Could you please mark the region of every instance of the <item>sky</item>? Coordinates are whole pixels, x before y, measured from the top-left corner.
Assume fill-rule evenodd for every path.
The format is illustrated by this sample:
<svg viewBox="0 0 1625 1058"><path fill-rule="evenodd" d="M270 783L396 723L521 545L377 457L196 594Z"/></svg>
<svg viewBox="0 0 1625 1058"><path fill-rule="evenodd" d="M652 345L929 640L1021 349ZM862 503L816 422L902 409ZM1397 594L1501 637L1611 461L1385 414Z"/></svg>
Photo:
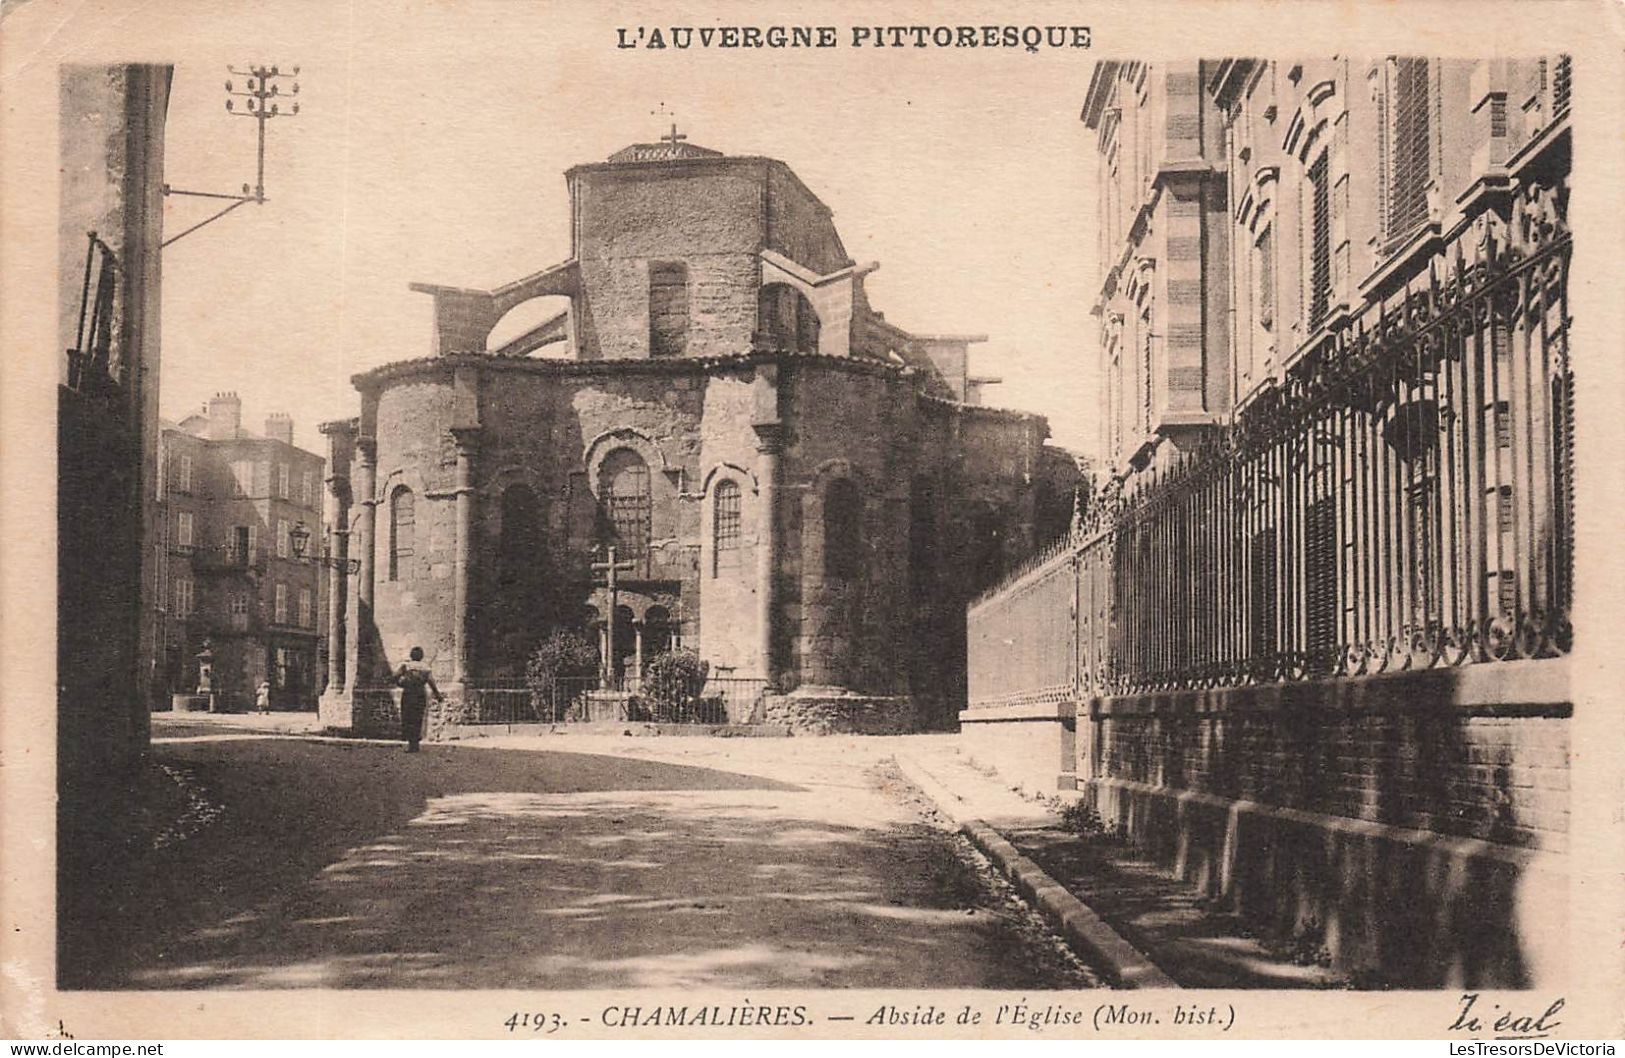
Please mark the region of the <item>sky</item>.
<svg viewBox="0 0 1625 1058"><path fill-rule="evenodd" d="M1054 441L1082 451L1092 442L1091 408L1092 146L1079 114L1093 64L1088 51L943 53L908 49L744 52L619 50L614 29L640 17L627 10L519 4L358 5L295 5L298 17L254 9L218 14L188 5L155 13L144 28L176 66L168 118L166 180L177 189L230 192L254 178L254 122L225 112L227 64L299 65L301 115L269 123L265 205L245 207L169 246L164 259L162 406L171 419L196 411L215 391L234 390L243 398L245 426L257 430L271 411L294 416L297 444L322 451L317 423L356 414L359 400L348 378L382 363L429 355L431 300L407 289L413 281L491 288L565 259L569 243L565 168L662 135L674 120L693 144L784 160L830 208L850 255L882 266L866 282L872 305L901 327L924 333L986 333L991 340L973 349L972 373L1004 378L988 402L1048 415ZM207 199L168 198L165 235L175 235L216 208ZM774 10L747 23L796 22L792 11ZM833 8L816 21L845 25L858 21Z"/></svg>

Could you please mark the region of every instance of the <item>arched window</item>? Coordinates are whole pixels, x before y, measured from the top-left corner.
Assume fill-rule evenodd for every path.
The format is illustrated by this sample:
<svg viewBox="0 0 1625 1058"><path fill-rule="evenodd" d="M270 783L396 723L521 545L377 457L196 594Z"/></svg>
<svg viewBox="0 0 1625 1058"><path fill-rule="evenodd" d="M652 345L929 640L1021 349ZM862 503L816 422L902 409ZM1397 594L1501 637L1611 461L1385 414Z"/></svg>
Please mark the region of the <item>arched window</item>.
<svg viewBox="0 0 1625 1058"><path fill-rule="evenodd" d="M391 495L389 509L390 540L389 553L388 576L389 581L412 580L412 557L414 553L414 534L415 522L414 499L412 491L405 486L398 486Z"/></svg>
<svg viewBox="0 0 1625 1058"><path fill-rule="evenodd" d="M713 549L713 575L717 575L723 568L729 568L736 557L740 545L741 525L741 492L737 483L729 479L723 479L718 482L714 490Z"/></svg>
<svg viewBox="0 0 1625 1058"><path fill-rule="evenodd" d="M826 577L834 579L850 579L858 576L862 568L861 543L861 517L862 499L857 487L850 479L838 478L831 482L826 491L824 503L824 567Z"/></svg>
<svg viewBox="0 0 1625 1058"><path fill-rule="evenodd" d="M608 541L615 545L621 558L639 559L647 554L651 537L651 490L649 469L642 457L632 449L622 448L614 451L604 460L600 472L600 497L607 523Z"/></svg>
<svg viewBox="0 0 1625 1058"><path fill-rule="evenodd" d="M540 507L535 492L525 484L515 484L504 490L501 496L500 538L498 552L498 565L502 581L511 584L523 579L524 573L535 566L540 548Z"/></svg>

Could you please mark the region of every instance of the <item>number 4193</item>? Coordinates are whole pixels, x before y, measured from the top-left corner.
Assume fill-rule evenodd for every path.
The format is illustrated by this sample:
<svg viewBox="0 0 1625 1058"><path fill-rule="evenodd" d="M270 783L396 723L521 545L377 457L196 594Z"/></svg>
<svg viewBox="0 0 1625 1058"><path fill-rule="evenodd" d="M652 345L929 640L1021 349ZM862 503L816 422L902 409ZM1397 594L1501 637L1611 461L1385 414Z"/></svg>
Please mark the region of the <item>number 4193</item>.
<svg viewBox="0 0 1625 1058"><path fill-rule="evenodd" d="M504 1023L511 1033L527 1028L531 1031L551 1034L564 1027L565 1022L558 1013L538 1012L513 1013Z"/></svg>

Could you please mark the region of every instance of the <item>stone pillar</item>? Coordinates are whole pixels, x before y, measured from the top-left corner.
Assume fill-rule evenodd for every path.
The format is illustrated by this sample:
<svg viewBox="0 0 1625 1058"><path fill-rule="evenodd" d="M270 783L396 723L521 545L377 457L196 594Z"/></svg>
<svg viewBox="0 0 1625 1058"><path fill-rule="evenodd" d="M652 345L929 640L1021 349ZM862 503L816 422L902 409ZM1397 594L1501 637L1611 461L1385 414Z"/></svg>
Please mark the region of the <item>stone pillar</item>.
<svg viewBox="0 0 1625 1058"><path fill-rule="evenodd" d="M320 430L328 441L326 487L324 494L324 521L328 537L327 667L325 688L319 702L321 720L326 726L349 727L353 717L343 699L348 679L348 654L355 640L347 634L349 614L354 608L348 597L349 582L347 571L351 493L350 471L354 454L355 425L350 420L322 423Z"/></svg>
<svg viewBox="0 0 1625 1058"><path fill-rule="evenodd" d="M632 624L634 635L634 663L633 678L639 681L637 685L641 690L641 678L643 666L643 630L644 626L642 620L634 620Z"/></svg>
<svg viewBox="0 0 1625 1058"><path fill-rule="evenodd" d="M344 567L348 550L348 532L338 528L330 528L328 580L328 609L326 686L333 691L342 690L345 684L343 606L347 580ZM337 516L341 524L345 514L341 513Z"/></svg>
<svg viewBox="0 0 1625 1058"><path fill-rule="evenodd" d="M783 424L775 421L754 423L757 440L758 463L757 474L760 492L760 517L757 542L757 618L759 667L770 688L777 685L773 662L774 622L777 601L775 593L777 561L778 484L780 457L783 446Z"/></svg>
<svg viewBox="0 0 1625 1058"><path fill-rule="evenodd" d="M370 656L371 625L373 614L376 544L376 437L362 436L356 441L357 465L355 496L361 508L355 534L355 544L360 562L357 578L356 603L348 612L347 629L349 672L345 684L352 693L371 677L373 660Z"/></svg>
<svg viewBox="0 0 1625 1058"><path fill-rule="evenodd" d="M473 557L474 509L474 456L479 434L478 427L454 427L451 431L455 440L457 455L455 489L456 517L456 533L454 567L453 683L465 684L471 672L470 657L471 643L470 580Z"/></svg>

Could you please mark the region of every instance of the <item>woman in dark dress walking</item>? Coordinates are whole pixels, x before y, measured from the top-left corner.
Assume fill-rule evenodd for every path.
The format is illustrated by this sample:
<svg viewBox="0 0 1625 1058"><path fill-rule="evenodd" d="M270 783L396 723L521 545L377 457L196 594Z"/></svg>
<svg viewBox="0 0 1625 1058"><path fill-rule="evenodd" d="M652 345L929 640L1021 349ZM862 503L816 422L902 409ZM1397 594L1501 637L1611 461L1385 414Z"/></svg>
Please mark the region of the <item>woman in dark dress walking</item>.
<svg viewBox="0 0 1625 1058"><path fill-rule="evenodd" d="M437 703L445 700L433 680L430 666L423 661L424 653L421 647L413 647L410 652L410 660L400 666L395 676L395 682L402 689L401 704L402 737L407 743L407 752L418 752L427 702L426 689L433 692Z"/></svg>

